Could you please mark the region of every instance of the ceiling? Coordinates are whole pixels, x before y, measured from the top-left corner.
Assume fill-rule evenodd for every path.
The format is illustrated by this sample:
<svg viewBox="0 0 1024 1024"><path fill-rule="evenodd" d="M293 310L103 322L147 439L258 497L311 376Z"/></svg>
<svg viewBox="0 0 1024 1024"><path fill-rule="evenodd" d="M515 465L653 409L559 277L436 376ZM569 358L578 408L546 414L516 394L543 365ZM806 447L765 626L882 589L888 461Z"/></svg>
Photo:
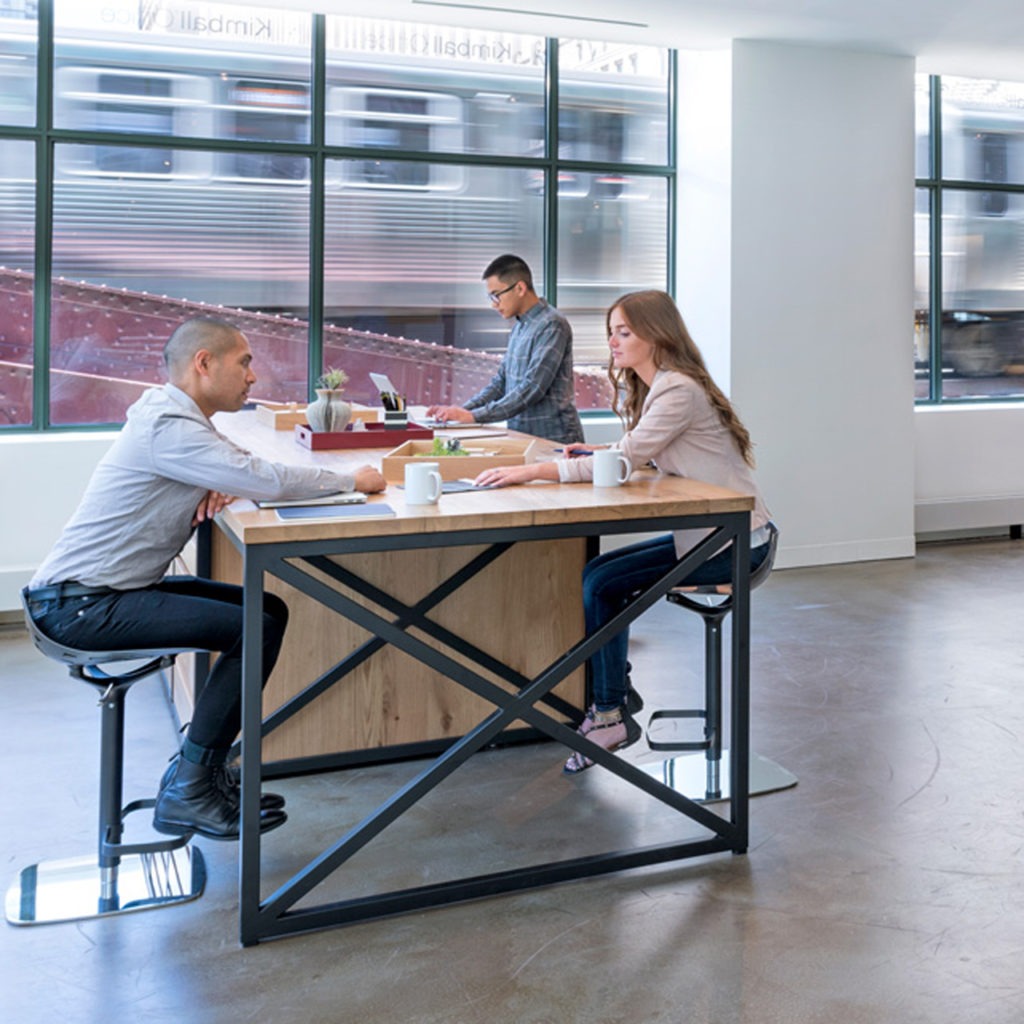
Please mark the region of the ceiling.
<svg viewBox="0 0 1024 1024"><path fill-rule="evenodd" d="M1024 2L1018 0L738 0L469 0L374 0L372 16L553 35L652 43L699 50L727 48L733 39L766 40L915 56L921 71L1024 81ZM367 14L368 4L354 0L291 0L287 5L278 0L236 0L250 6L289 7L329 13Z"/></svg>

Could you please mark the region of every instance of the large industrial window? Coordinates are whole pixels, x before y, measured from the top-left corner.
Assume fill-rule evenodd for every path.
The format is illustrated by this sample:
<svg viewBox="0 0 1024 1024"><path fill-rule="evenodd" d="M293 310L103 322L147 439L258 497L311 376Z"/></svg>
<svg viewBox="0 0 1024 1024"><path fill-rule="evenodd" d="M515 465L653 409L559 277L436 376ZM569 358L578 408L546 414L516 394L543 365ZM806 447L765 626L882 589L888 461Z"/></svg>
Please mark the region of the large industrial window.
<svg viewBox="0 0 1024 1024"><path fill-rule="evenodd" d="M915 217L915 337L916 397L921 402L1001 400L1024 397L1024 83L949 77L917 77L917 197Z"/></svg>
<svg viewBox="0 0 1024 1024"><path fill-rule="evenodd" d="M609 407L603 311L618 294L638 288L670 288L673 228L672 55L665 49L518 34L173 0L7 0L0 10L0 290L18 316L0 317L0 427L31 429L120 423L139 391L162 381L161 346L177 322L197 314L225 316L247 332L256 354L256 399L304 402L323 366L341 366L350 374L349 393L355 401L376 399L369 370L387 371L413 402L462 401L492 375L509 330L487 301L480 275L492 258L509 251L530 262L539 292L565 312L574 327L580 409Z"/></svg>

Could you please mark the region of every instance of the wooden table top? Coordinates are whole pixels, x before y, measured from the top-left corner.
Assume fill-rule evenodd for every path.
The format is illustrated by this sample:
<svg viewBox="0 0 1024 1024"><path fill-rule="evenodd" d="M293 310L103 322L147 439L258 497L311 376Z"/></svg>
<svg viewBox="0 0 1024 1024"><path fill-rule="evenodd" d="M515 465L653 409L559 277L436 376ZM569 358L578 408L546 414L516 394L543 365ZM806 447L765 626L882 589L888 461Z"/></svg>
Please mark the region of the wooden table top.
<svg viewBox="0 0 1024 1024"><path fill-rule="evenodd" d="M368 504L381 503L391 506L396 515L385 518L346 518L282 520L273 509L257 509L249 502L238 502L224 509L218 518L220 525L244 544L311 541L343 537L384 536L645 518L751 511L754 498L699 481L644 470L635 472L625 486L595 489L591 484L539 482L490 490L443 494L438 504L406 506L403 489L391 484L383 493L369 496ZM249 451L274 461L351 470L366 463L378 466L388 448L312 451L298 444L291 431L276 431L258 421L252 412L216 416L216 428ZM542 441L539 450L541 457L557 458L553 443Z"/></svg>

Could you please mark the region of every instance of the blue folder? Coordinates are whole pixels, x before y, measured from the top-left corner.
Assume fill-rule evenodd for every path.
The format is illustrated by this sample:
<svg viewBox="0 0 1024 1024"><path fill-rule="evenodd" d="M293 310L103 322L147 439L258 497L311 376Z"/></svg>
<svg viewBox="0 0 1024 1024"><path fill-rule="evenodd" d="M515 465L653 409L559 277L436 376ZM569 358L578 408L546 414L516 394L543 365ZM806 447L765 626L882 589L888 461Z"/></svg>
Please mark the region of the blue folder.
<svg viewBox="0 0 1024 1024"><path fill-rule="evenodd" d="M282 519L372 518L383 518L396 516L394 509L386 503L365 503L367 504L294 506L275 509L277 514Z"/></svg>

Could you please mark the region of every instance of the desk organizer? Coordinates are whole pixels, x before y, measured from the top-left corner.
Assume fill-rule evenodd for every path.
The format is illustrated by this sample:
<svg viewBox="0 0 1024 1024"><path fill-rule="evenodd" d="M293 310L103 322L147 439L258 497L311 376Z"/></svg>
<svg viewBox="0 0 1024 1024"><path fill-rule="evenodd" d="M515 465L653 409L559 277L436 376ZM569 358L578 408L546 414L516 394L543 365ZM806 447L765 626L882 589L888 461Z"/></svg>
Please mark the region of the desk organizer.
<svg viewBox="0 0 1024 1024"><path fill-rule="evenodd" d="M533 451L537 441L527 439L502 437L494 438L468 439L464 446L466 454L435 456L432 451L432 441L411 439L387 453L382 459L381 470L388 483L403 483L406 463L427 459L438 462L442 480L447 481L474 477L485 469L497 466L521 465L533 460Z"/></svg>
<svg viewBox="0 0 1024 1024"><path fill-rule="evenodd" d="M299 425L306 425L306 403L283 403L261 402L256 405L257 421L276 430L290 430ZM352 420L362 420L369 423L379 421L381 410L376 407L370 407L350 402L352 409Z"/></svg>
<svg viewBox="0 0 1024 1024"><path fill-rule="evenodd" d="M383 448L397 441L408 443L424 443L429 451L434 433L433 429L410 423L405 429L391 429L381 422L366 422L366 429L356 431L349 429L339 432L314 432L305 422L294 425L295 441L309 450L320 450L350 448Z"/></svg>

